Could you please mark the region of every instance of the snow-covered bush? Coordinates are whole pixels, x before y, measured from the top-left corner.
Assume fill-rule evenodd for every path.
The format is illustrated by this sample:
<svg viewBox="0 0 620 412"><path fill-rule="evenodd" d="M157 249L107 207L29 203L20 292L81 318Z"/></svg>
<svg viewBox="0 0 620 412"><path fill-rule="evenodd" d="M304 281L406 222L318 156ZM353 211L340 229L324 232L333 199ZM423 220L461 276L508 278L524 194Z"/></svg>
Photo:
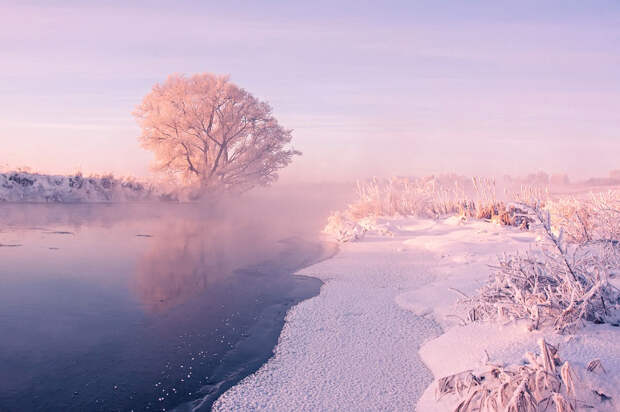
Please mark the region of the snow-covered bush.
<svg viewBox="0 0 620 412"><path fill-rule="evenodd" d="M355 241L363 238L365 234L366 230L349 216L345 213L341 212L335 212L329 216L327 224L323 230L323 232L336 238L337 241L342 242Z"/></svg>
<svg viewBox="0 0 620 412"><path fill-rule="evenodd" d="M507 255L500 259L493 278L485 285L477 296L464 300L470 306L468 320L473 321L488 319L530 319L532 329L538 329L545 325L551 324L557 330L561 332L572 330L585 321L618 324L620 307L620 291L608 281L618 269L620 246L613 242L587 242L579 243L565 239L562 227L559 234L554 233L550 212L535 206L533 210L540 222L546 239L542 249L535 253Z"/></svg>
<svg viewBox="0 0 620 412"><path fill-rule="evenodd" d="M340 242L346 242L360 240L364 238L367 233L371 232L383 236L393 236L398 229L393 226L390 222L385 219L381 219L373 217L369 217L363 218L357 221L353 220L347 213L340 212L336 212L328 217L328 222L323 231L325 233L335 238Z"/></svg>
<svg viewBox="0 0 620 412"><path fill-rule="evenodd" d="M568 198L563 198L553 201L547 201L545 207L550 213L555 231L562 230L569 241L581 244L596 242L617 242L620 238L620 191L608 191L601 193L593 194L588 198L584 199Z"/></svg>
<svg viewBox="0 0 620 412"><path fill-rule="evenodd" d="M582 244L592 240L594 227L593 214L591 207L587 202L578 200L574 198L563 198L561 199L547 202L546 208L553 218L554 224L554 229L562 228L565 236L569 241Z"/></svg>

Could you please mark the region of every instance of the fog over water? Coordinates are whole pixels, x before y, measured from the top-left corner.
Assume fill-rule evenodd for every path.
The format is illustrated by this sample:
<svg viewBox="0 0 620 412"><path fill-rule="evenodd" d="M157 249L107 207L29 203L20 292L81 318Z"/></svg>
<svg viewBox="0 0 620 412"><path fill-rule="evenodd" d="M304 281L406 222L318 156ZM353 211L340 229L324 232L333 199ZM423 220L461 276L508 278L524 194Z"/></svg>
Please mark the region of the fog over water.
<svg viewBox="0 0 620 412"><path fill-rule="evenodd" d="M342 206L337 199L328 205L317 194L298 187L291 191L268 191L215 204L166 204L86 205L4 204L0 206L0 324L3 338L0 342L0 409L17 410L91 410L168 409L198 401L205 410L221 392L258 367L272 354L288 307L318 293L321 281L292 275L297 269L335 254L336 246L319 241L318 235L329 211Z"/></svg>

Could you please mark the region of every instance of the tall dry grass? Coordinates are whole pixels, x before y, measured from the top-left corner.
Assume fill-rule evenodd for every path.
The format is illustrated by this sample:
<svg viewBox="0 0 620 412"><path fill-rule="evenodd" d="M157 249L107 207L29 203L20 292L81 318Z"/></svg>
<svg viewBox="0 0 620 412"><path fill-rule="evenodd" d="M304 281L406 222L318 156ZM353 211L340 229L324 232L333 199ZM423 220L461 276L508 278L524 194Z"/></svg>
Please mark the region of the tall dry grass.
<svg viewBox="0 0 620 412"><path fill-rule="evenodd" d="M355 240L363 237L365 223L369 220L383 217L412 216L435 219L455 215L465 219L485 219L503 225L510 225L528 229L532 219L518 207L499 199L495 179L487 178L467 178L455 175L442 175L419 178L407 178L397 177L389 179L374 179L356 184L356 200L344 211L334 213L330 218L325 231L336 236L341 241Z"/></svg>

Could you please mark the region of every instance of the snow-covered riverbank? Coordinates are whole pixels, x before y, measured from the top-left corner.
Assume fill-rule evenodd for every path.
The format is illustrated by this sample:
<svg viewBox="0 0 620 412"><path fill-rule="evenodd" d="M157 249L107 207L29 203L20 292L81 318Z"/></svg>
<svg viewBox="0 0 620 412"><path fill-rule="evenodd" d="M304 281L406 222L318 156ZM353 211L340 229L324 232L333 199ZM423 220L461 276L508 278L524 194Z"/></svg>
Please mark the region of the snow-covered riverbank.
<svg viewBox="0 0 620 412"><path fill-rule="evenodd" d="M0 202L51 203L97 203L135 201L166 200L174 200L174 195L163 192L153 184L145 182L132 178L116 178L112 175L96 176L84 176L80 173L73 175L54 175L17 171L12 172L0 173Z"/></svg>
<svg viewBox="0 0 620 412"><path fill-rule="evenodd" d="M455 217L440 221L413 219L392 219L383 228L383 235L368 234L361 242L344 244L340 254L334 258L302 270L300 274L318 277L325 282L319 296L303 302L290 310L273 358L258 371L227 392L216 402L214 409L219 411L238 410L410 410L417 406L418 411L452 410L457 399L446 396L439 404L436 400L434 378L483 366L489 360L496 362L520 362L526 351L536 350L536 340L543 335L554 344L560 343L560 356L580 364L599 357L609 374L607 393L617 387L620 368L620 348L612 343L620 337L620 329L605 325L590 325L576 336L557 335L552 332L530 332L521 324L502 325L490 323L459 326L462 310L455 305L460 293L470 295L485 283L490 273L488 265L496 262L499 253L528 249L537 242L535 233L478 221L464 223ZM385 236L386 227L393 236Z"/></svg>
<svg viewBox="0 0 620 412"><path fill-rule="evenodd" d="M275 411L346 410L406 410L411 408L426 386L432 382L432 376L417 354L418 348L426 340L442 332L432 319L416 316L395 304L396 298L405 291L419 288L430 281L430 253L426 251L403 251L400 239L368 238L364 242L343 245L343 250L333 258L303 270L299 274L318 277L325 283L319 296L303 302L289 311L274 357L255 374L249 377L223 395L215 404L214 410L271 410Z"/></svg>

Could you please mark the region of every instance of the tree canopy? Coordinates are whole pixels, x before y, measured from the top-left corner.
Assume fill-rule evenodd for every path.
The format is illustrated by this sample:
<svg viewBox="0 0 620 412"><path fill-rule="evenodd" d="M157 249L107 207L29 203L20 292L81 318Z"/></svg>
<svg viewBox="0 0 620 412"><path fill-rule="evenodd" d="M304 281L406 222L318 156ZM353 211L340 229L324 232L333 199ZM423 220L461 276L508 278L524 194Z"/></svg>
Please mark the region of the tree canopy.
<svg viewBox="0 0 620 412"><path fill-rule="evenodd" d="M257 185L267 185L278 179L278 170L291 163L293 156L302 154L291 147L292 131L282 127L273 116L271 107L229 81L229 77L205 73L188 77L177 74L169 76L164 83L155 85L150 93L146 95L134 113L142 130L140 141L143 147L154 152L157 170L167 172L190 184L199 184L203 191L245 191Z"/></svg>

